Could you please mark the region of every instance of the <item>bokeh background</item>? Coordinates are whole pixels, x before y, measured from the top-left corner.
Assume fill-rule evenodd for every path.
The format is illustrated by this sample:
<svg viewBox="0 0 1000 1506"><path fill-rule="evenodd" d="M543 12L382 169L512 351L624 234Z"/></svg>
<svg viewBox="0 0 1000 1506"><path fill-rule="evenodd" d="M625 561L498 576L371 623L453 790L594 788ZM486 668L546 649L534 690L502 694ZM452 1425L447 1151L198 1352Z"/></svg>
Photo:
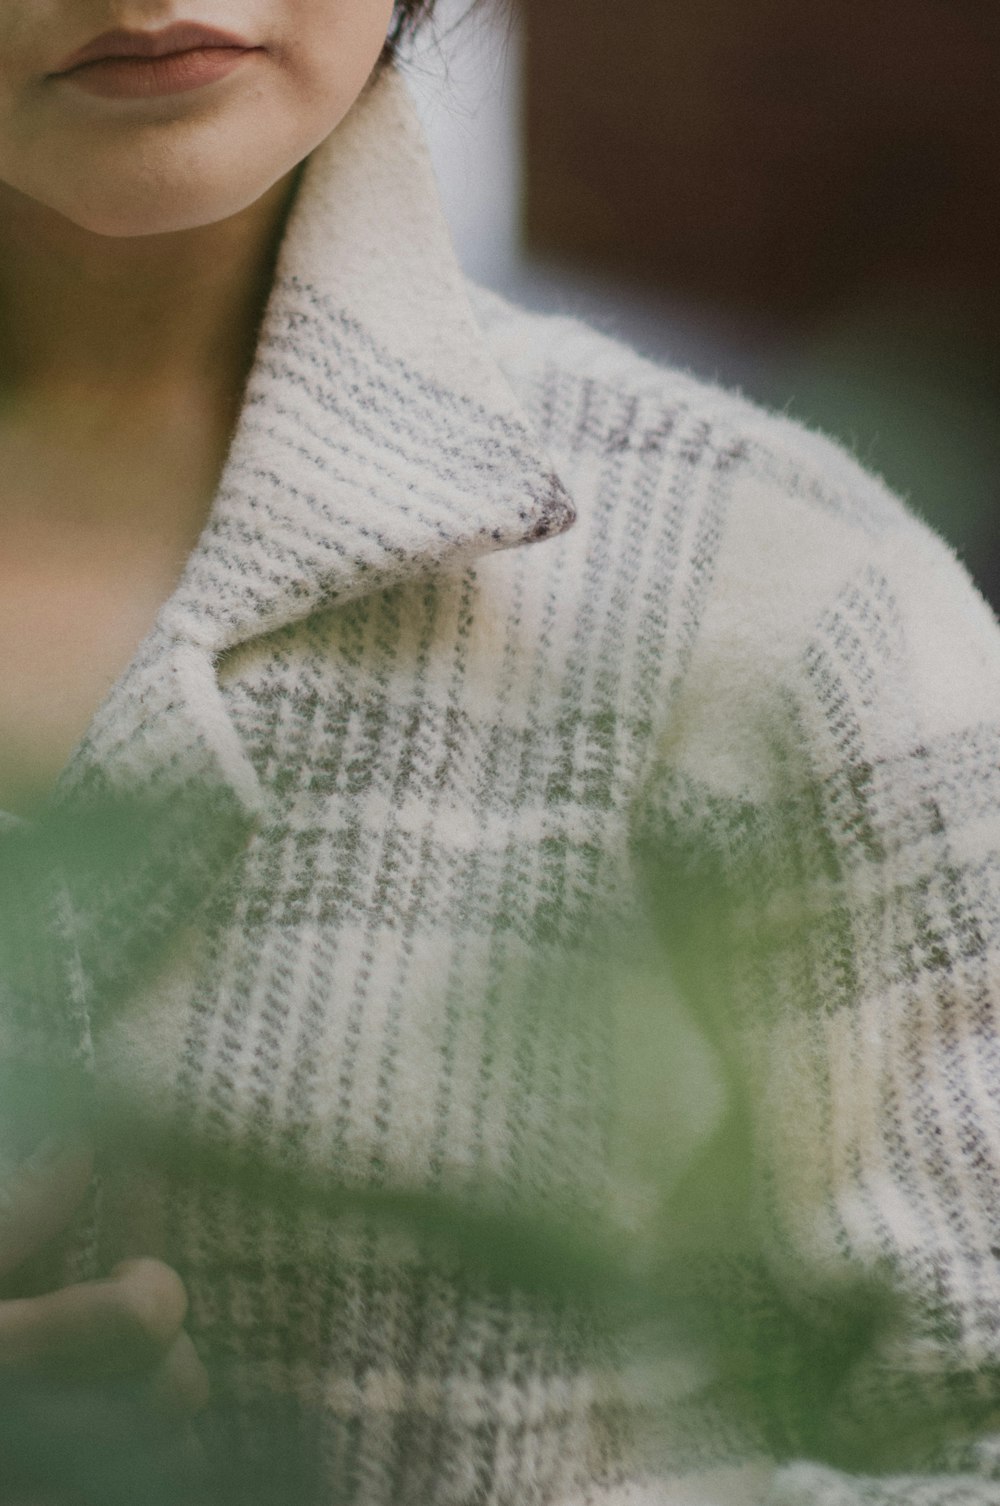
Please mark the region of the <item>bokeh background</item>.
<svg viewBox="0 0 1000 1506"><path fill-rule="evenodd" d="M428 132L462 264L474 279L534 308L574 313L650 355L731 387L837 437L952 542L996 610L1000 601L1000 4L980 0L686 0L486 0L468 17L469 0L440 0L440 15L407 67Z"/></svg>

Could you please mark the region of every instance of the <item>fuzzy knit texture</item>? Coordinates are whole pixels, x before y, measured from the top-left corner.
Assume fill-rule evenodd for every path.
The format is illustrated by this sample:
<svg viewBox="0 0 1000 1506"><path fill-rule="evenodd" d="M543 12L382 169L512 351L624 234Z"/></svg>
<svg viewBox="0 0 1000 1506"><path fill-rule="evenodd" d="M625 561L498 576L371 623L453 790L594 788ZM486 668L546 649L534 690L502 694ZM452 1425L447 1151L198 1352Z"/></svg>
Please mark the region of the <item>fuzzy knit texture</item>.
<svg viewBox="0 0 1000 1506"><path fill-rule="evenodd" d="M745 1292L748 1336L789 1328L788 1403L769 1416L751 1387L713 1375L711 1354L662 1359L662 1389L638 1360L617 1367L559 1304L497 1294L474 1273L354 1218L300 1218L251 1196L108 1158L92 1256L96 1270L129 1253L162 1253L191 1292L190 1327L218 1386L206 1433L236 1502L313 1506L1000 1506L1000 1057L996 1012L1000 906L1000 638L994 619L947 548L839 448L726 392L650 364L572 321L528 315L466 286L455 264L406 87L390 68L310 161L286 233L238 428L208 525L155 627L100 709L57 785L57 803L94 790L207 794L214 819L168 831L170 884L152 839L126 869L63 898L63 1034L97 1074L197 1133L299 1171L385 1188L490 1188L562 1209L599 1204L606 1174L607 1024L584 988L534 1017L538 980L608 918L645 904L652 928L696 926L699 873L719 876L713 947L695 949L686 986L718 1007L692 1024L710 1082L670 1148L685 1170L724 1132L740 1094L751 1235L739 1249L710 1241L695 1263L723 1304L727 1280ZM869 1282L893 1297L831 1367L811 1335L838 1327L838 1302ZM7 985L7 1053L38 1014ZM795 1418L795 1396L820 1395L828 1430ZM168 950L140 977L134 964L159 936ZM663 1060L664 1096L686 1086Z"/></svg>

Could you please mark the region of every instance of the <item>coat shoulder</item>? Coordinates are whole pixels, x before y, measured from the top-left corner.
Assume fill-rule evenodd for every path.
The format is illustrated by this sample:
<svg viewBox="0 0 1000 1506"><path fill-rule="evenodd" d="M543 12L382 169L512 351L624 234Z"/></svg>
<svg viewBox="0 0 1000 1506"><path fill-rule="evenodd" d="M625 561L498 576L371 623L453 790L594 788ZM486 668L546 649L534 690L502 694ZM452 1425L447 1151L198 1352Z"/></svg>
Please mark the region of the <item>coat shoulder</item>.
<svg viewBox="0 0 1000 1506"><path fill-rule="evenodd" d="M739 740L732 729L750 726L754 706L773 716L775 698L801 682L818 653L841 652L847 636L859 646L869 684L885 684L891 658L912 687L908 698L939 706L929 720L958 725L968 721L1000 682L1000 634L995 617L950 547L840 444L722 387L655 363L575 320L522 311L492 294L474 293L475 307L487 339L594 538L613 568L638 557L656 562L643 616L643 633L662 618L667 644L661 656L675 668L664 707L698 709L716 750ZM876 718L888 714L885 694L873 692Z"/></svg>
<svg viewBox="0 0 1000 1506"><path fill-rule="evenodd" d="M780 413L769 410L737 391L698 377L688 371L649 360L625 344L572 317L539 313L518 307L493 292L472 287L473 309L494 356L558 461L561 450L594 455L639 451L648 460L662 453L667 481L682 466L727 470L765 480L771 499L783 499L791 509L809 508L873 536L900 529L926 536L931 532L881 478L863 466L842 444Z"/></svg>

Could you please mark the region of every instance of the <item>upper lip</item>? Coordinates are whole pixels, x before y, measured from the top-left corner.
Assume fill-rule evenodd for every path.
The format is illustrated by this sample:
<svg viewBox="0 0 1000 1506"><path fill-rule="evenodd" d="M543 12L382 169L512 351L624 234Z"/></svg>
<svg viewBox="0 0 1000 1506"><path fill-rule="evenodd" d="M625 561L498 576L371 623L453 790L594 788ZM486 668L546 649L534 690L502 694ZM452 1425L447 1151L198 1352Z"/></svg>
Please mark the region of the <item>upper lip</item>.
<svg viewBox="0 0 1000 1506"><path fill-rule="evenodd" d="M157 31L112 30L102 34L62 61L53 72L64 73L84 64L110 58L126 57L155 58L199 48L220 47L251 49L253 44L238 36L193 22L178 22Z"/></svg>

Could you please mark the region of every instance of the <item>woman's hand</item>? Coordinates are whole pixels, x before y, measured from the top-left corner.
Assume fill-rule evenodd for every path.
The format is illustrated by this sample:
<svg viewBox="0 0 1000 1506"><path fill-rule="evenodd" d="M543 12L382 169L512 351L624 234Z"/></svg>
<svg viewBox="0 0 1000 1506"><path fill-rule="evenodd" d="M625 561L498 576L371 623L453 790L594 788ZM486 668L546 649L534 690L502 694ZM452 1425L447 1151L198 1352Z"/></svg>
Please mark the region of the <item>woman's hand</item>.
<svg viewBox="0 0 1000 1506"><path fill-rule="evenodd" d="M187 1307L186 1292L177 1274L157 1259L123 1261L106 1279L77 1284L39 1296L0 1299L0 1506L15 1500L52 1499L53 1482L77 1481L73 1455L79 1450L81 1470L104 1478L102 1461L83 1459L85 1453L126 1455L139 1446L161 1461L193 1453L189 1421L208 1399L207 1376L183 1325ZM0 1182L0 1281L65 1227L86 1191L93 1167L90 1152L72 1144L48 1142ZM101 1488L113 1499L112 1476ZM30 1436L42 1430L52 1435L40 1439Z"/></svg>

